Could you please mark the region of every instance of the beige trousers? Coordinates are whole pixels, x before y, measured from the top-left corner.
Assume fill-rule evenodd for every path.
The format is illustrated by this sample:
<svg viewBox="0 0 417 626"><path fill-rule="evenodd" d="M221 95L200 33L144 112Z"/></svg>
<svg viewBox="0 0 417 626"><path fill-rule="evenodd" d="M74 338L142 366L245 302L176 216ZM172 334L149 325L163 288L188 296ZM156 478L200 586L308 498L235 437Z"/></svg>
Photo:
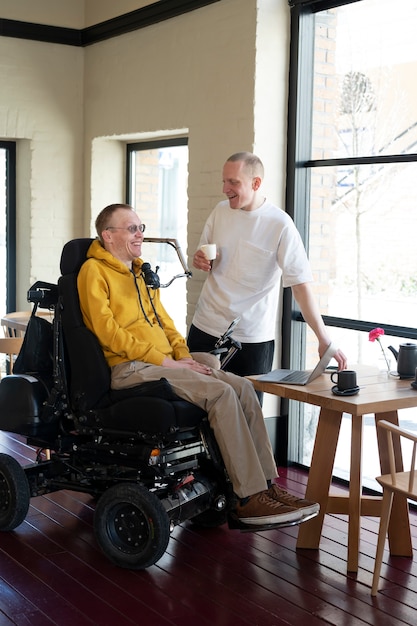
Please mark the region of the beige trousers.
<svg viewBox="0 0 417 626"><path fill-rule="evenodd" d="M271 445L258 399L252 384L246 379L221 370L213 370L212 375L203 375L186 368L174 369L151 365L137 361L118 364L112 368L112 389L121 389L131 387L143 382L157 380L163 377L167 379L178 396L204 409L208 415L209 422L213 430L235 493L241 498L254 494L267 488L267 481L277 477L277 471Z"/></svg>

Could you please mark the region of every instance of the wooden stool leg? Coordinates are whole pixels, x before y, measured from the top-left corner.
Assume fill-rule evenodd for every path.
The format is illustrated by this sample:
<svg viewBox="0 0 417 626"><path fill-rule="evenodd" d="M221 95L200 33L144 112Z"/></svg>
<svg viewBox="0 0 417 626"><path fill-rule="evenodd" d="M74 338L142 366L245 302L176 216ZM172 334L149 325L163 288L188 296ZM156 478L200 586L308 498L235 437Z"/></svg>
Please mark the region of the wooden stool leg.
<svg viewBox="0 0 417 626"><path fill-rule="evenodd" d="M320 503L320 513L314 518L300 525L298 535L297 548L304 548L317 549L319 545L324 518L326 512L334 462L342 417L342 413L322 408L320 412L316 435L305 498Z"/></svg>

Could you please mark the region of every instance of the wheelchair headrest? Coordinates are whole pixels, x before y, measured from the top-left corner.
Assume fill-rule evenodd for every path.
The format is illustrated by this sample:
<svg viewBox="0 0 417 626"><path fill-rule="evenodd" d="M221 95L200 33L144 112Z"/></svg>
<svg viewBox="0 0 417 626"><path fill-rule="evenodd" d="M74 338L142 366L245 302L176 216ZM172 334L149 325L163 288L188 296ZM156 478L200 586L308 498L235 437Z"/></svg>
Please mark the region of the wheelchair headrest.
<svg viewBox="0 0 417 626"><path fill-rule="evenodd" d="M62 251L60 265L61 274L63 275L74 274L72 273L78 274L79 270L86 259L87 252L93 240L92 238L80 238L69 241L65 244Z"/></svg>

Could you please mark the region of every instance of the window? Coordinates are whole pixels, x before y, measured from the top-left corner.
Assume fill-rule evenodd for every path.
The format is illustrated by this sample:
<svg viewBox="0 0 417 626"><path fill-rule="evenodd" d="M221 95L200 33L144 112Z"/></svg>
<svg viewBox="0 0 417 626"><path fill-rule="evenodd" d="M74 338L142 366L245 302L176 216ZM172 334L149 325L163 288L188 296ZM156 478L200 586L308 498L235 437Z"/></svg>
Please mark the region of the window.
<svg viewBox="0 0 417 626"><path fill-rule="evenodd" d="M1 274L0 283L0 312L3 314L15 310L16 306L16 196L15 190L16 186L16 152L15 143L0 141L0 270Z"/></svg>
<svg viewBox="0 0 417 626"><path fill-rule="evenodd" d="M188 169L188 148L186 139L168 139L159 141L131 144L127 145L127 202L134 206L142 222L146 224L145 238L165 238L177 240L182 254L185 255L187 242L187 191ZM161 285L167 285L174 276L184 273L174 246L170 244L144 242L142 249L142 259L150 263L153 269L158 268ZM161 289L161 299L168 312L173 318L178 330L185 336L186 332L186 278L178 278L169 287Z"/></svg>
<svg viewBox="0 0 417 626"><path fill-rule="evenodd" d="M290 121L289 176L288 208L294 207L294 218L305 239L316 282L314 288L327 324L332 326L332 335L345 352L350 363L364 363L387 369L378 345L369 342L368 332L377 325L385 330L384 345L393 344L396 348L402 340L416 340L417 288L417 247L415 243L417 224L415 181L417 174L417 95L413 78L417 69L417 53L414 36L417 19L417 0L404 0L400 3L384 0L327 1L321 0L304 1L292 0L292 16L293 28L292 55L299 57L298 66L292 65L292 90L290 108L297 111ZM297 429L292 433L291 448L292 459L308 465L315 428L316 415L314 408L290 407L291 415L297 414ZM294 309L292 315L292 346L302 345L305 362L309 366L316 358L317 342ZM342 455L343 441L340 446L339 475L345 476L348 460ZM370 476L376 476L377 456L367 455ZM417 418L412 412L406 417L417 426ZM387 351L393 371L396 365L391 353ZM368 450L373 449L374 442L368 439Z"/></svg>

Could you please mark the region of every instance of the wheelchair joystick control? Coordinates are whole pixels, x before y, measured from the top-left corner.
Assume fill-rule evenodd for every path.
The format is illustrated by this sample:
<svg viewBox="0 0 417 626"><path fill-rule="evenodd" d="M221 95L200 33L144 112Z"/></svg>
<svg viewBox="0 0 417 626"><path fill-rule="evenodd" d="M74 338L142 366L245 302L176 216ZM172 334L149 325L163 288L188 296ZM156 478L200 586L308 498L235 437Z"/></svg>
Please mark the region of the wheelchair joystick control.
<svg viewBox="0 0 417 626"><path fill-rule="evenodd" d="M143 263L141 268L143 273L146 285L154 289L158 289L160 286L160 282L159 278L157 274L159 267L156 268L156 272L153 272L150 264L146 262Z"/></svg>

